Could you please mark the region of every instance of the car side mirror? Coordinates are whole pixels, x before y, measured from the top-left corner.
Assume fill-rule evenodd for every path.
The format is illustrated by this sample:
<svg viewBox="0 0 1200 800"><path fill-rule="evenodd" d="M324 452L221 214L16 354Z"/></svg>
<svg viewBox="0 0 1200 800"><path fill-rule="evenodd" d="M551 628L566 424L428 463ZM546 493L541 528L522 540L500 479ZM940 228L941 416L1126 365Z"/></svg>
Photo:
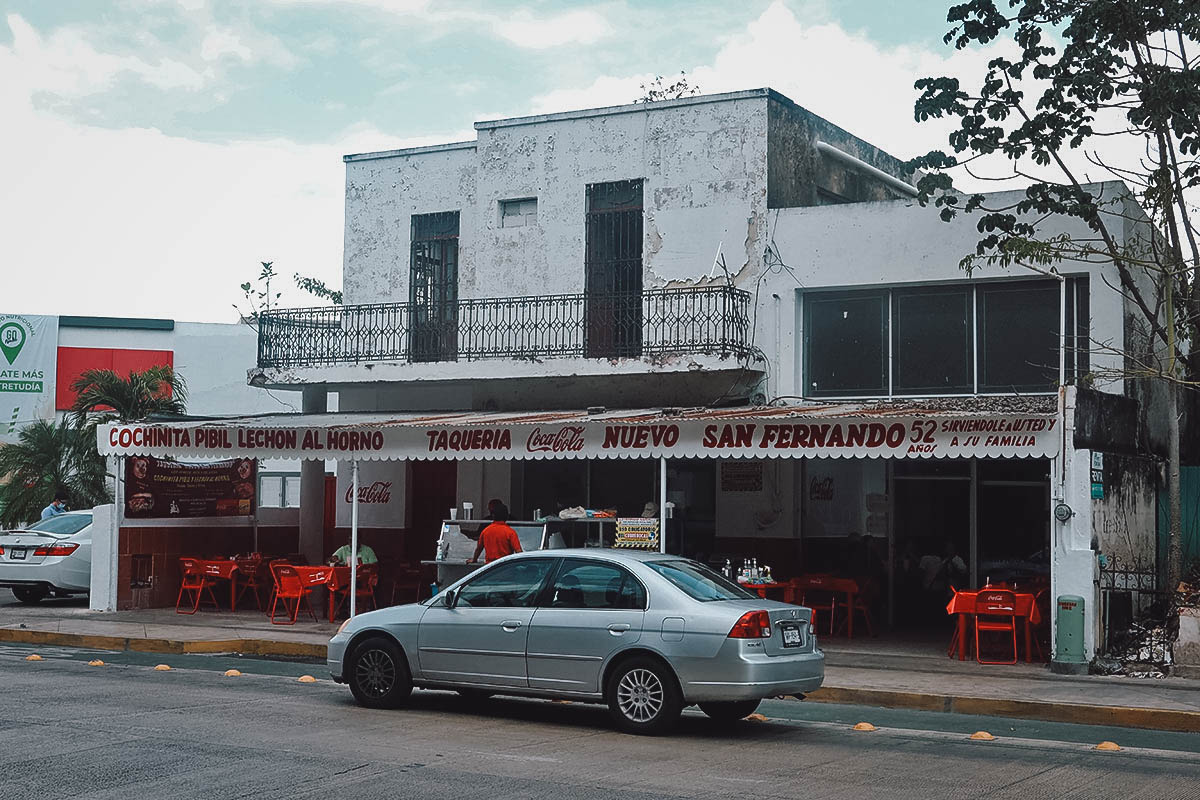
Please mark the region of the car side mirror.
<svg viewBox="0 0 1200 800"><path fill-rule="evenodd" d="M443 593L444 597L444 604L446 608L451 609L455 608L457 601L457 593L453 590L449 590Z"/></svg>

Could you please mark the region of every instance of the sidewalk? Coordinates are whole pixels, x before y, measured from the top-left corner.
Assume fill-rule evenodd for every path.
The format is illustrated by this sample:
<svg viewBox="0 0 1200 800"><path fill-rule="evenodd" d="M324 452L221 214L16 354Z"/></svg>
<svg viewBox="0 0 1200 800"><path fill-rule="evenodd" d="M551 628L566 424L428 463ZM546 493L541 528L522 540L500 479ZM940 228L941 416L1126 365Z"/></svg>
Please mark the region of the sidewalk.
<svg viewBox="0 0 1200 800"><path fill-rule="evenodd" d="M827 656L825 686L806 697L809 701L1180 731L1200 731L1200 681L1179 678L1147 679L1101 676L1064 676L1052 674L1044 665L987 666L949 659L937 645L908 644L868 638L851 642L833 638L821 642ZM295 626L272 625L264 614L257 611L202 611L189 617L168 609L104 613L90 612L79 600L51 600L33 607L0 600L0 642L10 642L168 653L211 653L234 652L256 655L324 659L327 642L339 626L302 615Z"/></svg>

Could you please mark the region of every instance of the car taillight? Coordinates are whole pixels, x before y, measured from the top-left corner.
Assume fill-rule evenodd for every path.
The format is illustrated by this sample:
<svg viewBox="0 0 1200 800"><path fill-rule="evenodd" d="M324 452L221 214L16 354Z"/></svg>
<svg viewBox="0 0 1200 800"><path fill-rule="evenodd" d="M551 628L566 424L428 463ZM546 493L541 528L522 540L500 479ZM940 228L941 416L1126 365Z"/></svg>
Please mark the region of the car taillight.
<svg viewBox="0 0 1200 800"><path fill-rule="evenodd" d="M67 543L65 544L57 544L39 547L34 551L34 556L65 556L71 554L80 546L76 543Z"/></svg>
<svg viewBox="0 0 1200 800"><path fill-rule="evenodd" d="M0 555L2 555L4 554L4 550L2 546L0 546Z"/></svg>
<svg viewBox="0 0 1200 800"><path fill-rule="evenodd" d="M729 638L747 639L752 638L769 638L771 634L771 625L768 612L764 610L747 612L739 619L728 634Z"/></svg>

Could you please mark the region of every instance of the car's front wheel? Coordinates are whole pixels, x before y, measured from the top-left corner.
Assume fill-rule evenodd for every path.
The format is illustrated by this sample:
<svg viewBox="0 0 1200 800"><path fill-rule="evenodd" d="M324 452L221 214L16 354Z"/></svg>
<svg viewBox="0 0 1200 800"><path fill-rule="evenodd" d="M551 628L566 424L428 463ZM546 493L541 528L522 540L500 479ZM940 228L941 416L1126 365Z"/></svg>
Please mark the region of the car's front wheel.
<svg viewBox="0 0 1200 800"><path fill-rule="evenodd" d="M38 603L43 599L48 596L49 592L44 587L13 587L12 591L14 595L20 602L28 604L34 604Z"/></svg>
<svg viewBox="0 0 1200 800"><path fill-rule="evenodd" d="M717 722L730 723L743 719L756 711L762 700L754 700L718 702L699 703L699 707L706 715Z"/></svg>
<svg viewBox="0 0 1200 800"><path fill-rule="evenodd" d="M367 638L355 647L346 670L347 681L354 696L361 705L372 708L395 708L403 704L410 696L413 688L410 672L404 654L395 641L382 636Z"/></svg>
<svg viewBox="0 0 1200 800"><path fill-rule="evenodd" d="M611 714L618 727L625 732L646 735L655 735L667 732L677 721L682 710L681 696L674 676L662 662L648 657L634 657L620 664L610 675L606 689L606 700Z"/></svg>

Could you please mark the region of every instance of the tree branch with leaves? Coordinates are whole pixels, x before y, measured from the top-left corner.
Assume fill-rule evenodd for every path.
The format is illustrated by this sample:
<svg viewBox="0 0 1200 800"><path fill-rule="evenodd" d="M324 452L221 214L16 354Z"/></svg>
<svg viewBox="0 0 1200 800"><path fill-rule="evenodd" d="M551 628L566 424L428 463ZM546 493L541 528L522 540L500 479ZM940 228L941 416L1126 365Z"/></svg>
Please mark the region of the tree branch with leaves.
<svg viewBox="0 0 1200 800"><path fill-rule="evenodd" d="M1167 580L1172 589L1181 575L1180 392L1194 391L1200 376L1200 301L1196 195L1200 176L1200 2L1185 0L973 0L950 7L945 42L960 50L1006 40L1015 54L992 57L978 83L968 90L954 77L929 77L917 81L916 120L949 119L956 123L947 140L952 152L932 151L907 165L926 172L918 183L920 203L933 203L947 222L962 213L978 214L979 242L962 267L1013 266L1059 275L1061 263L1111 265L1119 288L1147 332L1142 349L1123 348L1124 378L1159 384L1167 398L1168 496L1170 515ZM982 160L1007 164L1007 177L1026 180L1023 198L1007 207L990 207L987 195L960 193L952 176L959 170L975 176ZM1141 210L1130 213L1125 196L1108 196L1080 172L1091 166L1128 186ZM1061 234L1063 219L1082 221L1091 236ZM1140 229L1147 233L1128 237L1124 231ZM1120 159L1121 147L1136 155Z"/></svg>

